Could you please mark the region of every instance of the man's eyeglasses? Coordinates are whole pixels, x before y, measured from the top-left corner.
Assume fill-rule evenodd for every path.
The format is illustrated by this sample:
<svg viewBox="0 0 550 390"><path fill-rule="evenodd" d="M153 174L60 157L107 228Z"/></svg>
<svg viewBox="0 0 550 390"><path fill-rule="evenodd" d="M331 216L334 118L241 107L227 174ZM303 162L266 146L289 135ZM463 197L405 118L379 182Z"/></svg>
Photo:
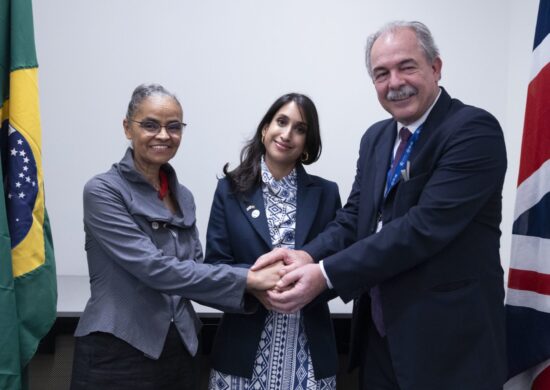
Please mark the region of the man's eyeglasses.
<svg viewBox="0 0 550 390"><path fill-rule="evenodd" d="M164 127L169 134L174 135L180 135L187 125L186 123L176 121L167 123L163 126L158 122L151 120L139 121L128 119L132 122L139 124L142 129L149 134L154 135L158 134L161 130Z"/></svg>

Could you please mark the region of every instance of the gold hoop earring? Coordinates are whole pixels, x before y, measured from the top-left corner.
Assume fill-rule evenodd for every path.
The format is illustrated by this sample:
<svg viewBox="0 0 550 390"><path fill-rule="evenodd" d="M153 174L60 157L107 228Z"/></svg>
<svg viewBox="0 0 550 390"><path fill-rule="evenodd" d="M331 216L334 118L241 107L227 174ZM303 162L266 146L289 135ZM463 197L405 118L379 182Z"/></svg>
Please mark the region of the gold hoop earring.
<svg viewBox="0 0 550 390"><path fill-rule="evenodd" d="M309 155L307 151L304 151L301 156L301 160L303 163L308 161L309 159Z"/></svg>

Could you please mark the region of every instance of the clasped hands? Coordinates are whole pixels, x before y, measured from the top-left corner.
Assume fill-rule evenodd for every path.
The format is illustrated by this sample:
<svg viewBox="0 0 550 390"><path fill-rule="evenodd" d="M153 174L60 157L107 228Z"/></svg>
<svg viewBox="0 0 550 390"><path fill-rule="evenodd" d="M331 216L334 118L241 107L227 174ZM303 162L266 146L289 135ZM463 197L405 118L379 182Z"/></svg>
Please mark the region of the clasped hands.
<svg viewBox="0 0 550 390"><path fill-rule="evenodd" d="M323 291L327 286L326 281L320 269L319 265L314 263L312 257L305 251L278 248L261 256L250 269L247 282L248 289L267 309L283 313L293 313L301 309Z"/></svg>

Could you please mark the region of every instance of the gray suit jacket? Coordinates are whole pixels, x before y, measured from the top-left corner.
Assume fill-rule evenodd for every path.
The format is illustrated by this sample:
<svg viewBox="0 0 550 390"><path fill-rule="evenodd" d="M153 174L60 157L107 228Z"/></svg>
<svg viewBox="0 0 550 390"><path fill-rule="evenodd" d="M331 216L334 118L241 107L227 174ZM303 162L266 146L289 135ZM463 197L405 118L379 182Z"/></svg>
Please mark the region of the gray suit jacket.
<svg viewBox="0 0 550 390"><path fill-rule="evenodd" d="M202 252L195 223L195 205L191 192L179 183L172 167L167 164L164 168L168 173L170 189L177 201L180 211L173 215L159 199L155 190L134 167L132 150L128 149L123 159L107 172L94 177L84 187L84 224L91 289L91 297L79 322L74 336L83 336L95 331L108 332L125 341L153 358L158 358L161 353L171 320L173 320L189 352L194 355L198 346L197 334L201 323L188 299L193 299L223 310L243 311L247 270L224 265L214 265L198 263L202 258Z"/></svg>

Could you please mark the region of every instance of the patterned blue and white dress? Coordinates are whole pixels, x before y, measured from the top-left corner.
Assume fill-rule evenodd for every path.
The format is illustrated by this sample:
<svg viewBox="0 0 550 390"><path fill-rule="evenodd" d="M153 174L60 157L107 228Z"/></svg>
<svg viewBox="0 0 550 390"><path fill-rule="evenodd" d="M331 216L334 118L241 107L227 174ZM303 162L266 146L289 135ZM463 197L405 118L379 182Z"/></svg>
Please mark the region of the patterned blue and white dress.
<svg viewBox="0 0 550 390"><path fill-rule="evenodd" d="M336 376L315 380L308 342L303 323L303 318L300 311L290 315L269 311L266 318L255 360L252 379L223 374L215 370L210 371L209 390L336 390ZM287 176L278 181L271 175L262 157L261 165L262 173L262 189L269 230L273 247L294 248L295 238L297 193L297 175L295 169Z"/></svg>

